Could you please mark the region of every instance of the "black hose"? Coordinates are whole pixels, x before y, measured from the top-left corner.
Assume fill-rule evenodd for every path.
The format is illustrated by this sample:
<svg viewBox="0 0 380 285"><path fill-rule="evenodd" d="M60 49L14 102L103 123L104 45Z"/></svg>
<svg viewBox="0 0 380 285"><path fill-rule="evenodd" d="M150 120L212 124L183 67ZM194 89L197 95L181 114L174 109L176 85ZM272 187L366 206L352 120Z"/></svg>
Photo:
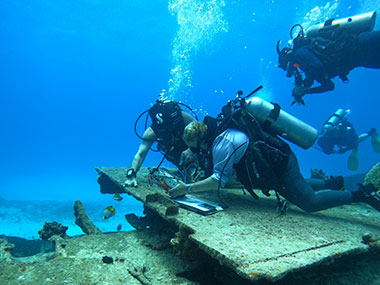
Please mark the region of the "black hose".
<svg viewBox="0 0 380 285"><path fill-rule="evenodd" d="M290 30L290 38L293 39L293 31L296 27L300 27L301 31L300 32L297 36L298 38L299 34L302 38L304 35L304 31L303 27L299 24L295 24L295 26L294 24Z"/></svg>
<svg viewBox="0 0 380 285"><path fill-rule="evenodd" d="M192 112L193 116L196 120L197 122L198 120L198 118L196 114L193 109L189 106L181 102L179 102L177 103L187 108Z"/></svg>
<svg viewBox="0 0 380 285"><path fill-rule="evenodd" d="M140 119L145 113L149 112L150 109L149 109L145 111L140 114L136 120L134 125L134 129L136 136L142 140L143 140L143 137L138 134L137 129L137 124ZM146 124L147 124L147 118L145 123ZM146 127L145 125L145 130L146 128Z"/></svg>

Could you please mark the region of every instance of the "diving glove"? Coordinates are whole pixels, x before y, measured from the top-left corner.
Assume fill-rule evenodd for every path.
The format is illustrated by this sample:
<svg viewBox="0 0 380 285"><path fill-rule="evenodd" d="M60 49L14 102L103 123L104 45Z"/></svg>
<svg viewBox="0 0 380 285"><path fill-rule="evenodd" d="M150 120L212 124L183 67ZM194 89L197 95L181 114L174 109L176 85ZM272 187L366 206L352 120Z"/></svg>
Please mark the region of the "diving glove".
<svg viewBox="0 0 380 285"><path fill-rule="evenodd" d="M295 104L299 105L300 104L304 105L305 107L305 101L304 103L303 97L306 93L306 88L302 87L303 86L296 85L293 89L292 95L294 98L293 102L291 104L292 107Z"/></svg>

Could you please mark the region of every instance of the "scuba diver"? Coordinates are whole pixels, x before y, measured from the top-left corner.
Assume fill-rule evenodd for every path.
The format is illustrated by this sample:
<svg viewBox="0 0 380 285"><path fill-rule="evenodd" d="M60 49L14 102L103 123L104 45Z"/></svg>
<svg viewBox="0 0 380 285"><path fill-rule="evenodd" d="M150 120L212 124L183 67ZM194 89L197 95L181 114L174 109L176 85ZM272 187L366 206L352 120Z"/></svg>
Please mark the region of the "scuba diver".
<svg viewBox="0 0 380 285"><path fill-rule="evenodd" d="M295 77L295 86L292 92L294 99L293 104L304 104L303 95L310 94L321 93L333 90L335 87L332 78L339 76L343 82L348 82L348 75L350 71L357 67L363 67L380 69L380 31L373 31L376 20L376 11L342 19L329 19L325 23L312 26L304 32L302 26L298 24L294 25L290 31L291 41L290 47L285 47L280 51L280 41L277 42L277 52L279 56L279 67L286 71L286 77ZM301 28L297 36L293 38L293 31L297 28ZM312 87L315 81L319 83L319 86Z"/></svg>
<svg viewBox="0 0 380 285"><path fill-rule="evenodd" d="M351 154L349 156L347 164L349 170L353 171L357 170L359 165L358 148L360 143L371 136L371 140L373 149L376 153L380 153L380 139L375 128L371 128L368 132L358 135L352 124L347 120L350 113L350 110L339 109L333 114L329 118L322 127L321 134L317 142L318 149L327 154L332 154L336 153L341 154L351 150Z"/></svg>
<svg viewBox="0 0 380 285"><path fill-rule="evenodd" d="M160 97L152 107L140 114L135 123L135 133L142 140L137 152L134 157L131 167L127 170L126 179L123 185L126 187L130 186L135 187L137 186L136 175L145 159L148 152L151 148L154 142L157 142L157 149L165 155L156 170L160 166L164 159L166 159L178 167L181 168L181 154L183 161L183 156L190 155L187 147L182 138L184 128L191 122L197 120L197 116L190 107L182 103L173 101L168 101L160 95ZM142 137L137 132L136 127L139 120L147 112L152 122L151 126L146 129ZM185 112L181 109L180 105L187 107L192 112L193 116ZM148 118L147 116L146 121L147 123Z"/></svg>
<svg viewBox="0 0 380 285"><path fill-rule="evenodd" d="M278 193L290 202L307 212L313 212L356 202L364 202L380 211L380 197L376 196L377 191L373 184L361 185L356 192L328 190L324 184L325 191L318 191L306 182L300 171L296 156L287 144L275 134L295 132L300 136L293 136L301 139L307 137L308 141L315 142L315 132L298 125L299 119L286 120L292 116L277 108L277 119L270 119L265 104L271 105L276 110L276 106L256 97L249 100L238 95L235 100L230 101L223 109L222 115L223 119L213 134L204 122L191 122L184 130L184 140L189 147L199 146L204 149L209 149L212 155L213 163L213 174L204 180L187 184L179 181L177 185L171 189L167 190L172 199L186 194L218 189L218 196L220 187L224 187L235 169L238 178L245 188L255 199L259 198L252 189L261 189L265 195L269 196L269 190L275 190L279 201ZM271 121L270 125L265 126L265 117ZM284 131L290 122L291 127ZM306 143L304 146L311 147L310 143ZM219 197L221 204L225 206ZM285 120L288 124L283 125Z"/></svg>

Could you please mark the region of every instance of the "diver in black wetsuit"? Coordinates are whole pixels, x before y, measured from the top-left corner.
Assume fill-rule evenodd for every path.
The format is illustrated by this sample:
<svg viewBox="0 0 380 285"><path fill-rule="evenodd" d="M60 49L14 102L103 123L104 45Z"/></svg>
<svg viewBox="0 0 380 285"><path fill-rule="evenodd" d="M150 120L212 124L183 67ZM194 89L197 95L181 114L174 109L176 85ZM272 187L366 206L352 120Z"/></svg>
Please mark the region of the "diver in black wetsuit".
<svg viewBox="0 0 380 285"><path fill-rule="evenodd" d="M327 154L332 154L336 153L341 154L351 150L347 163L348 169L353 171L358 169L359 162L358 153L359 144L367 138L371 137L372 146L375 152L380 153L380 139L375 128L371 128L368 132L358 135L352 124L347 120L350 110L339 109L332 115L331 115L322 128L321 135L317 141L318 149Z"/></svg>
<svg viewBox="0 0 380 285"><path fill-rule="evenodd" d="M295 85L292 95L295 98L292 104L297 103L305 104L302 97L306 94L322 93L328 91L332 91L335 87L332 78L339 76L344 82L348 82L347 76L351 70L357 67L380 68L380 31L368 31L359 33L355 33L347 29L341 29L320 33L316 36L308 37L303 35L303 29L293 41L293 47L285 47L280 51L279 45L280 40L277 45L277 51L279 55L279 67L287 71L286 77L295 76ZM313 87L315 81L321 85ZM305 74L304 79L301 74L301 71Z"/></svg>

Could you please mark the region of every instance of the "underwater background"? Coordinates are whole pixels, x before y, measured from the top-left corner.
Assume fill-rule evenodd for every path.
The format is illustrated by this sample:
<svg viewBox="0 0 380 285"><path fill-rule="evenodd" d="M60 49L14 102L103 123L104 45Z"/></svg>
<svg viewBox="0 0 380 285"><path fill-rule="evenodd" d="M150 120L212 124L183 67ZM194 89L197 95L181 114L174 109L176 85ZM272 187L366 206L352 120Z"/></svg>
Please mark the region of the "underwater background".
<svg viewBox="0 0 380 285"><path fill-rule="evenodd" d="M279 103L283 109L319 130L328 117L339 108L351 109L350 120L360 135L373 127L380 130L379 113L379 82L380 70L357 68L349 74L350 83L346 84L335 78L335 91L305 96L306 106L291 106L293 79L285 78L285 72L278 67L277 42L281 38L283 47L289 39L290 28L298 22L306 27L330 18L346 17L375 10L380 11L380 1L373 0L339 1L265 0L261 1L243 0L123 0L104 1L94 0L19 1L3 0L0 4L0 87L1 108L0 171L1 223L0 234L14 235L13 224L17 224L17 235L35 237L43 222L55 219L62 213L72 220L72 200L99 204L89 214L104 223L102 230L113 230L127 212L141 213L141 206L128 196L121 202L112 201L112 196L100 194L95 166L118 167L130 165L140 142L134 133L135 119L162 94L170 99L179 100L191 106L202 120L205 114L216 116L228 99L233 99L239 89L247 94L261 84L264 88L255 95ZM321 168L329 175L352 175L369 171L380 159L367 140L359 146L359 169L353 173L346 168L348 154L327 155L313 148L306 150L291 144L298 158L303 175L309 177L311 168ZM117 204L118 215L108 221L101 221L104 207ZM150 151L143 166L155 166L160 162L161 156ZM27 212L21 201L37 200L36 207ZM30 229L35 214L39 227ZM58 203L69 203L69 207L57 207ZM138 128L140 135L145 129L142 123ZM24 214L21 218L17 207L21 208ZM7 201L13 201L12 211ZM378 22L374 30L380 29Z"/></svg>

